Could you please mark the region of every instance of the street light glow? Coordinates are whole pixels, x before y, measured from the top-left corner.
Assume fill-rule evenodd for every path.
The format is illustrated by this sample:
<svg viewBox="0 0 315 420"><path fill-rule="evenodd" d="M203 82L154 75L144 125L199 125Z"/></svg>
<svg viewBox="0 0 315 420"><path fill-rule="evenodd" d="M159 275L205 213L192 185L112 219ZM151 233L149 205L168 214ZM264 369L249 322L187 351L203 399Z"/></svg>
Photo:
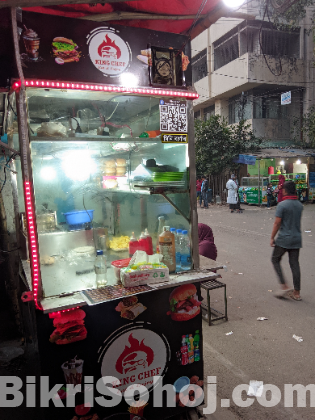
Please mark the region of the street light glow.
<svg viewBox="0 0 315 420"><path fill-rule="evenodd" d="M241 6L244 2L244 0L223 0L224 3L227 7L232 8L236 8Z"/></svg>

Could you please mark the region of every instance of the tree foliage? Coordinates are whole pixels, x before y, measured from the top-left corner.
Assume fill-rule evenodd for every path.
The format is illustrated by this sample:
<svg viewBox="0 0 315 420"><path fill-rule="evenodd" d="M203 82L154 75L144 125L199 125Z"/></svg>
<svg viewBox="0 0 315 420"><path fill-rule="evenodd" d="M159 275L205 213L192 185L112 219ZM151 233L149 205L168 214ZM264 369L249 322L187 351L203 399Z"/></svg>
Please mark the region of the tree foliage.
<svg viewBox="0 0 315 420"><path fill-rule="evenodd" d="M306 16L306 9L314 4L314 0L300 0L296 1L288 8L284 11L277 11L272 5L273 2L268 1L269 6L272 10L272 17L274 22L279 29L294 29L299 27L302 21ZM314 13L312 10L311 14L309 23L313 28L314 24ZM288 0L281 1L277 1L278 4L284 3L288 3Z"/></svg>
<svg viewBox="0 0 315 420"><path fill-rule="evenodd" d="M233 125L228 125L227 120L217 115L213 115L206 121L195 120L195 136L196 140L195 144L197 173L217 175L228 169L235 171L239 165L233 162L233 158L238 157L239 154L244 154L254 152L258 150L262 140L255 137L250 125L243 121Z"/></svg>

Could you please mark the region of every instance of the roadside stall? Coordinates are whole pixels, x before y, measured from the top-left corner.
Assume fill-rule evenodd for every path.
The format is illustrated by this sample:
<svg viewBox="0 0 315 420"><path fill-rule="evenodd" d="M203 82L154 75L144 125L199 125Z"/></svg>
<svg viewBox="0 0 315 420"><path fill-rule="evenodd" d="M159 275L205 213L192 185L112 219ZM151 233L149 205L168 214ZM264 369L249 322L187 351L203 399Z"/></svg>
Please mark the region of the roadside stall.
<svg viewBox="0 0 315 420"><path fill-rule="evenodd" d="M267 205L267 186L269 182L269 177L241 177L241 183L239 187L239 198L241 203L250 204L262 204Z"/></svg>
<svg viewBox="0 0 315 420"><path fill-rule="evenodd" d="M308 187L307 180L307 172L303 173L282 174L285 176L285 181L292 181L295 183L296 189L297 194L300 201L307 201L309 197ZM278 174L276 175L270 175L270 182L271 182L274 189L278 187L279 181L279 176Z"/></svg>
<svg viewBox="0 0 315 420"><path fill-rule="evenodd" d="M23 12L23 20L17 24L20 35L17 54L23 65L13 85L15 92L9 97L12 104L16 102L19 124L19 136L13 135L13 146L21 152L16 164L21 225L20 246L23 252L23 299L30 313L35 306L36 337L40 360L40 374L49 377L50 388L58 384L84 385L90 395L100 396L102 391L94 386L101 377L113 377L107 383L117 394L139 391L138 400L129 404L123 399L115 405L94 403L94 407L83 407L82 393L76 394L75 407L56 408L52 401L38 418L68 420L81 418L104 419L115 414L117 419L166 419L192 407L194 397L191 393L181 399L180 391L191 383L203 388L202 326L200 281L218 278L216 273L199 269L192 100L199 96L191 89L190 47L186 37L168 33ZM176 392L173 406L153 406L154 375L162 377L163 384L173 384ZM63 386L58 392L57 400L65 398L67 392ZM183 236L180 249L177 244L179 233ZM149 391L147 400L143 388Z"/></svg>

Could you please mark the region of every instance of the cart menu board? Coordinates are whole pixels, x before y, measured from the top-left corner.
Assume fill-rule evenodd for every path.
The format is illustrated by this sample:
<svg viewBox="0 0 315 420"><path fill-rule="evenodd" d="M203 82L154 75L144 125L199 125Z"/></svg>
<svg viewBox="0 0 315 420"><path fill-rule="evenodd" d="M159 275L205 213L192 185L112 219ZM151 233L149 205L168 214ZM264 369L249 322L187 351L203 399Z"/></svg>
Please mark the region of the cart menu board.
<svg viewBox="0 0 315 420"><path fill-rule="evenodd" d="M180 396L180 391L195 384L197 391L195 396L202 404L203 398L203 367L202 344L202 322L200 306L200 284L195 283L132 296L93 306L86 306L80 310L79 325L75 328L73 315L64 315L71 318L71 333L68 339L59 335L65 333L65 324L56 318L53 320L41 312L37 312L39 347L41 358L41 374L49 377L50 389L57 384L58 395L62 396L61 402L66 405L66 395L65 384L81 385L87 389L92 406L89 410L83 406L84 394L79 392L75 398L75 407L55 407L50 401L50 407L45 409L41 418L47 420L70 420L81 415L87 411L91 418L107 419L114 414L120 413L119 419L136 419L136 413L145 419L156 420L166 419L186 410L192 402L192 396ZM165 394L158 405L158 386L153 377L160 377L163 385L173 385L174 394L168 403ZM105 394L105 390L98 382L102 377L111 390L103 400L98 398ZM129 394L140 394L138 402L126 403ZM142 393L147 390L147 397ZM142 406L139 412L138 405Z"/></svg>
<svg viewBox="0 0 315 420"><path fill-rule="evenodd" d="M186 86L191 86L191 68L190 47L186 36L143 29L82 20L28 12L23 11L22 21L19 25L20 35L20 51L25 78L29 79L54 80L91 83L112 84L128 87L149 86L149 71L152 67L151 46L169 49L181 50L183 69Z"/></svg>

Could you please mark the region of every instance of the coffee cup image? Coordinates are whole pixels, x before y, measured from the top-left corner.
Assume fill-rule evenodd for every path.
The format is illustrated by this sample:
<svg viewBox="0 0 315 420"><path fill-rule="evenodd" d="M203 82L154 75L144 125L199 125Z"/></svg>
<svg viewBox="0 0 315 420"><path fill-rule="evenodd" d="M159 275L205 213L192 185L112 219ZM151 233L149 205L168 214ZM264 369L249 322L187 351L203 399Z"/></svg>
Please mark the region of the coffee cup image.
<svg viewBox="0 0 315 420"><path fill-rule="evenodd" d="M24 25L25 30L22 36L22 37L27 55L30 60L34 61L38 60L39 54L40 39L35 31L31 29L27 29Z"/></svg>

